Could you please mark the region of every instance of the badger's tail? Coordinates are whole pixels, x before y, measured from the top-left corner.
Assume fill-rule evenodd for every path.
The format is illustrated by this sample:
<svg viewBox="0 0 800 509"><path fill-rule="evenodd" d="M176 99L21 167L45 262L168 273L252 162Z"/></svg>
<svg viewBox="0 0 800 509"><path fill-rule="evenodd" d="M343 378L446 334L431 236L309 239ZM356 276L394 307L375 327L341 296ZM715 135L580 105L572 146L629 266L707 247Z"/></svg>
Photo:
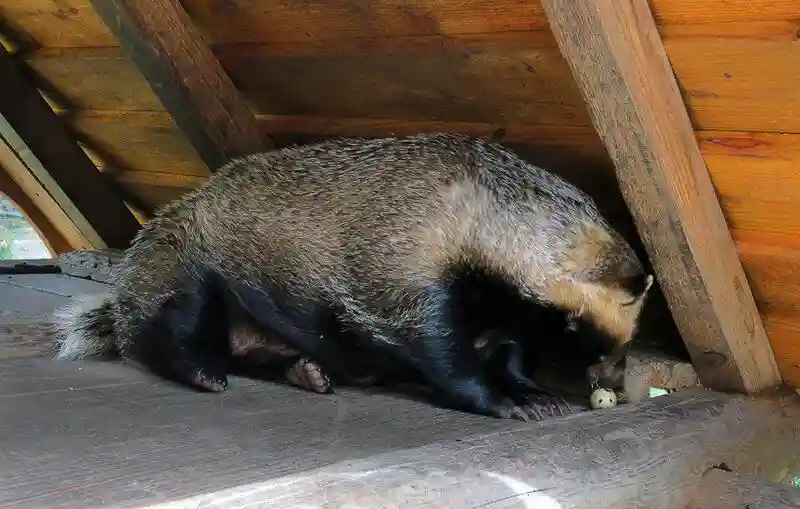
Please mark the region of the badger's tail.
<svg viewBox="0 0 800 509"><path fill-rule="evenodd" d="M56 310L54 314L55 332L58 350L55 355L55 359L70 360L75 360L90 356L114 356L118 355L114 333L114 316L113 312L114 304L113 296L108 294L96 294L77 298L70 306Z"/></svg>

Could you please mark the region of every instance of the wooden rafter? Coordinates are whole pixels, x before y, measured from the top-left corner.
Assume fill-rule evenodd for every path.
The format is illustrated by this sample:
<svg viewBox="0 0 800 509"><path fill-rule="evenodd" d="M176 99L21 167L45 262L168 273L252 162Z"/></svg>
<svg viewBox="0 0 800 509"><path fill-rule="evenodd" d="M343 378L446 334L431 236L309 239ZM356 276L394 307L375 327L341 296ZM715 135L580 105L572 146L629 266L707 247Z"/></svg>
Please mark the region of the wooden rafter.
<svg viewBox="0 0 800 509"><path fill-rule="evenodd" d="M249 107L214 55L193 27L189 17L178 0L92 0L93 6L152 87L153 91L187 137L207 166L213 171L232 157L271 148L271 142L261 132Z"/></svg>
<svg viewBox="0 0 800 509"><path fill-rule="evenodd" d="M781 380L764 327L694 135L689 118L651 12L647 0L541 0L553 32L588 105L593 122L615 164L619 184L650 257L673 314L703 384L714 389L752 392L779 384Z"/></svg>
<svg viewBox="0 0 800 509"><path fill-rule="evenodd" d="M0 138L15 149L21 157L40 170L39 180L46 178L54 184L52 192L57 188L80 212L81 220L85 219L99 238L100 247L106 246L124 248L128 245L139 228L139 224L111 185L106 181L73 137L62 120L53 110L19 67L13 57L4 47L0 46L0 113L3 121L0 125Z"/></svg>

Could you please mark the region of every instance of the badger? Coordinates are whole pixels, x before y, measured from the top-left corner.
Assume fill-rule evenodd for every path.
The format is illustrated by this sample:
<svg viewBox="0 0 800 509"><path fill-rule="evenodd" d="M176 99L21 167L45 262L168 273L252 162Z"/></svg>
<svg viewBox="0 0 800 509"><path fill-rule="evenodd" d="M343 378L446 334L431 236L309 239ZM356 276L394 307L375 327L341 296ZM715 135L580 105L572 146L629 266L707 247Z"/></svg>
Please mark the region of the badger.
<svg viewBox="0 0 800 509"><path fill-rule="evenodd" d="M117 268L109 294L58 313L58 359L78 359L91 355L110 355L135 361L158 376L202 390L218 392L229 386L224 361L230 354L229 335L235 316L247 315L263 332L314 359L325 372L347 380L355 363L378 371L401 365L423 377L447 407L486 416L523 419L539 413L543 391L518 377L490 375L474 344L476 327L496 313L518 325L515 334L530 351L559 351L567 369L612 380L623 366L624 352L636 333L641 310L653 279L625 239L607 222L590 196L556 175L527 162L498 143L462 135L426 134L375 139L341 138L234 158L214 173L205 184L160 208L141 228ZM491 310L477 313L470 308L465 288L477 288L497 304ZM333 323L346 334L329 334Z"/></svg>

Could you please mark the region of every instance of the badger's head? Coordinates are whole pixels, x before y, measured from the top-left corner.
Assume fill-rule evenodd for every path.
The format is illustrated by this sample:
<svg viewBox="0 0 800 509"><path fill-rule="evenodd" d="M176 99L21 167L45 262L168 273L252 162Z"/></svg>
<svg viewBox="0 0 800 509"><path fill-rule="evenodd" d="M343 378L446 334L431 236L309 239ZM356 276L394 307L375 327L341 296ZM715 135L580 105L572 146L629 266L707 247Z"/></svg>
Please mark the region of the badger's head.
<svg viewBox="0 0 800 509"><path fill-rule="evenodd" d="M586 375L591 384L610 389L621 389L624 383L626 354L637 331L642 310L648 293L654 281L653 275L646 272L633 250L617 233L609 229L594 230L576 244L565 263L567 277L552 286L550 291L555 304L565 312L565 345L573 350L574 356L586 366Z"/></svg>

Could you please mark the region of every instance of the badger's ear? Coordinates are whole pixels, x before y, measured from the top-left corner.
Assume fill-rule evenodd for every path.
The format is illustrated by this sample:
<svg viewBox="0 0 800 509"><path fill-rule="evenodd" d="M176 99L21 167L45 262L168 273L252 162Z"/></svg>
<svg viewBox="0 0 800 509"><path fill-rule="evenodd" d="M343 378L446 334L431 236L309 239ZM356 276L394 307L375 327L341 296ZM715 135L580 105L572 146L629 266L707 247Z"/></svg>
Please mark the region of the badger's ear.
<svg viewBox="0 0 800 509"><path fill-rule="evenodd" d="M645 295L649 290L654 282L654 278L652 274L648 274L643 272L635 275L626 277L620 280L621 287L632 295L638 298Z"/></svg>

